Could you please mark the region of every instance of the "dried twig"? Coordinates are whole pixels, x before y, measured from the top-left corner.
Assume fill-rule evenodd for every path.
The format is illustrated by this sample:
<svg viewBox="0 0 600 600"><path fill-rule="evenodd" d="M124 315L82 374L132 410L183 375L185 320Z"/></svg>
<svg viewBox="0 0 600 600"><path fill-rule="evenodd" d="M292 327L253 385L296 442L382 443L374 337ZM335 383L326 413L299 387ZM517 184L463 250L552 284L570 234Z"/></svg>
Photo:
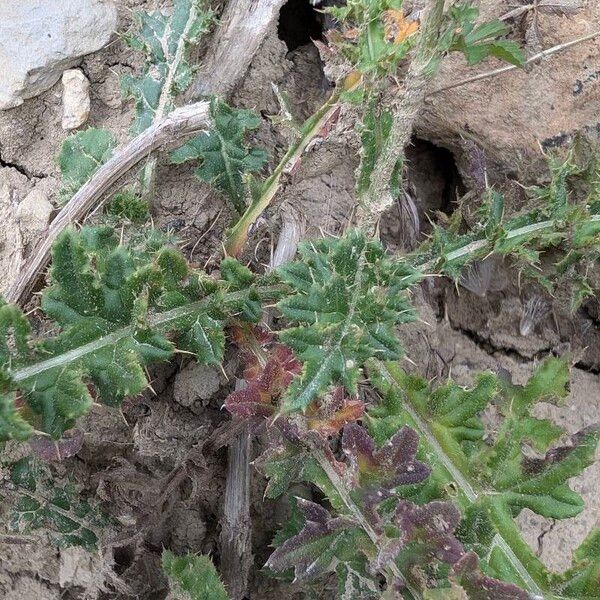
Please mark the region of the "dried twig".
<svg viewBox="0 0 600 600"><path fill-rule="evenodd" d="M250 517L250 467L251 439L248 426L244 425L243 429L229 446L225 495L224 500L224 512L221 524L220 544L221 566L222 577L233 600L240 600L246 596L249 573L253 563L251 534L252 530L252 525ZM237 379L236 384L236 390L243 389L246 385L245 380Z"/></svg>
<svg viewBox="0 0 600 600"><path fill-rule="evenodd" d="M509 65L497 69L484 72L474 76L460 80L446 86L434 90L428 93L426 97L432 96L448 90L489 78L520 68L514 65ZM524 66L537 62L546 57L579 44L596 38L600 36L600 30L552 47L542 51L534 55L524 62Z"/></svg>
<svg viewBox="0 0 600 600"><path fill-rule="evenodd" d="M245 72L271 25L277 21L279 10L286 0L230 0L221 18L221 22L213 37L213 42L206 56L206 61L198 73L192 92L194 100L209 94L216 94L225 97L230 93L236 83Z"/></svg>
<svg viewBox="0 0 600 600"><path fill-rule="evenodd" d="M58 235L68 226L82 219L90 210L98 207L103 201L106 193L123 175L158 148L172 147L191 135L197 134L210 128L209 102L199 102L175 110L166 117L153 125L129 142L112 156L71 199L62 209L50 225L45 236L39 243L20 272L18 278L7 291L6 298L9 302L22 303L26 300L40 274L49 262L51 248Z"/></svg>

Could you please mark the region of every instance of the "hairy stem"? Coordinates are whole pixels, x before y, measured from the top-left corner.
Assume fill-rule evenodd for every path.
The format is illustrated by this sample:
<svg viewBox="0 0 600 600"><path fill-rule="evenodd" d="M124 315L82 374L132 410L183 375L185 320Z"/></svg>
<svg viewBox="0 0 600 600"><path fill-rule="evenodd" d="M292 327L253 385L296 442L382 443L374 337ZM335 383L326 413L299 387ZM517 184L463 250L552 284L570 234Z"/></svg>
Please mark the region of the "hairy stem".
<svg viewBox="0 0 600 600"><path fill-rule="evenodd" d="M369 187L359 199L357 218L362 229L368 233L372 233L381 214L395 203L390 190L396 166L403 160L405 147L409 143L416 118L423 105L428 87L436 72L435 63L439 31L443 21L445 0L429 0L425 12L422 29L414 57L411 62L405 81L404 95L394 110L392 129L375 164Z"/></svg>
<svg viewBox="0 0 600 600"><path fill-rule="evenodd" d="M94 353L103 348L111 346L122 340L135 334L136 327L132 325L125 327L105 336L61 354L10 373L12 380L18 383L40 374L51 369L67 365L82 359L86 356ZM146 327L160 333L167 333L177 321L205 310L214 299L210 297L205 299L164 312L151 315L147 318ZM272 285L257 289L263 300L272 300L280 298L287 291L287 287L283 285ZM241 299L245 297L246 291L236 291L223 295L223 306L234 305Z"/></svg>

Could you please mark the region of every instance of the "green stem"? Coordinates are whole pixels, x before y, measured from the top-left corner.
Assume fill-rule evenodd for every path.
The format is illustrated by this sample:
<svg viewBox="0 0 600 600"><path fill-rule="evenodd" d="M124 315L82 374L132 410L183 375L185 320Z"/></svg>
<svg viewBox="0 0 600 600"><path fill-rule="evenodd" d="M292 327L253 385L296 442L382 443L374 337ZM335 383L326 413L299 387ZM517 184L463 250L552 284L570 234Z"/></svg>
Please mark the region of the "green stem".
<svg viewBox="0 0 600 600"><path fill-rule="evenodd" d="M338 103L343 89L339 86L320 109L306 121L302 128L301 136L288 150L272 174L264 183L261 195L251 203L234 227L228 231L225 246L226 254L232 256L237 256L245 243L250 228L269 205L279 189L282 176L289 171L297 164L308 145L319 133L338 107Z"/></svg>
<svg viewBox="0 0 600 600"><path fill-rule="evenodd" d="M101 349L112 346L122 340L134 335L137 327L130 325L83 345L61 354L10 373L13 381L17 383L25 381L46 371L68 365L96 352ZM188 304L165 312L149 315L146 322L147 327L159 333L167 333L180 319L202 312L215 300L211 296L199 301ZM262 299L267 300L277 299L289 289L283 285L272 285L257 289ZM247 290L225 293L222 304L223 308L234 305L246 296Z"/></svg>
<svg viewBox="0 0 600 600"><path fill-rule="evenodd" d="M391 189L398 163L404 159L405 149L410 140L416 118L423 105L427 90L437 71L435 64L440 28L443 22L445 0L429 0L425 13L421 32L418 43L405 80L405 87L402 98L394 110L391 131L383 146L375 163L371 176L371 183L359 199L358 220L362 229L367 232L372 232L381 214L395 202Z"/></svg>
<svg viewBox="0 0 600 600"><path fill-rule="evenodd" d="M444 254L439 257L432 259L420 257L418 249L414 254L416 259L414 265L426 272L430 270L435 270L436 265L460 260L466 256L477 254L483 254L494 251L496 240L483 237L481 239L471 240L463 246ZM536 235L544 231L556 230L560 229L558 220L554 219L550 219L530 224L506 231L505 241L521 237ZM600 222L600 214L593 214L588 218L591 223Z"/></svg>

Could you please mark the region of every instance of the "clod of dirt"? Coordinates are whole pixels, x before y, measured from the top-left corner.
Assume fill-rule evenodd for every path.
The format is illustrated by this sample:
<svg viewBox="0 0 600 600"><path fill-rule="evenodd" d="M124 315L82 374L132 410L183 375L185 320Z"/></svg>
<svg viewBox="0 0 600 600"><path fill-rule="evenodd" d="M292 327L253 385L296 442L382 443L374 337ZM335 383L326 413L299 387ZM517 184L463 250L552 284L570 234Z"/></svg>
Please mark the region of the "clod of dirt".
<svg viewBox="0 0 600 600"><path fill-rule="evenodd" d="M30 187L27 177L20 173L15 168L0 168L0 221L2 225L2 234L0 238L0 293L8 287L18 272L22 262L22 249L23 245L15 211L17 205L26 195Z"/></svg>
<svg viewBox="0 0 600 600"><path fill-rule="evenodd" d="M417 127L419 135L452 150L462 175L471 172L468 147L475 140L489 160L488 173L492 182L502 182L510 172L521 184L533 178L546 169L540 146L546 151L558 148L567 148L579 131L597 141L600 131L600 123L597 107L600 102L600 48L596 41L589 41L560 52L527 68L513 71L429 96ZM539 24L546 48L575 39L594 30L600 20L600 2L589 2L576 16L566 17L549 13L540 15ZM454 53L445 60L433 87L439 89L496 67L494 63L487 62L476 68L470 67L463 58ZM482 20L498 18L515 6L510 0L483 0L479 4Z"/></svg>
<svg viewBox="0 0 600 600"><path fill-rule="evenodd" d="M57 591L49 587L42 582L32 577L26 576L18 578L10 590L3 596L4 600L22 600L26 598L41 600L55 600L59 597Z"/></svg>
<svg viewBox="0 0 600 600"><path fill-rule="evenodd" d="M173 394L176 402L187 408L192 408L197 402L201 406L207 402L219 390L221 383L221 377L220 373L216 368L203 365L196 363L191 363L177 374L175 378Z"/></svg>
<svg viewBox="0 0 600 600"><path fill-rule="evenodd" d="M60 554L60 562L58 580L61 588L68 588L75 587L85 589L84 597L87 600L92 600L98 597L99 593L104 586L104 578L102 574L103 568L103 558L97 553L91 553L80 547L73 546L61 549Z"/></svg>
<svg viewBox="0 0 600 600"><path fill-rule="evenodd" d="M69 69L63 73L62 78L63 93L62 97L63 101L62 128L66 130L70 130L78 128L86 122L90 113L90 85L89 81L83 72L78 69Z"/></svg>
<svg viewBox="0 0 600 600"><path fill-rule="evenodd" d="M170 535L170 540L169 549L177 554L185 554L189 552L197 552L202 550L202 545L206 535L206 526L203 513L197 508L188 507L184 502L178 502L173 508L168 524Z"/></svg>
<svg viewBox="0 0 600 600"><path fill-rule="evenodd" d="M0 75L0 109L12 108L23 103L24 99L33 97L53 86L60 77L63 70L76 64L82 56L99 50L108 43L117 26L117 10L112 2L104 0L47 0L42 3L36 0L4 0L0 5L0 61L2 68Z"/></svg>
<svg viewBox="0 0 600 600"><path fill-rule="evenodd" d="M47 195L40 185L33 189L18 206L16 213L16 217L20 228L24 243L28 243L34 240L45 230L49 223L54 208Z"/></svg>

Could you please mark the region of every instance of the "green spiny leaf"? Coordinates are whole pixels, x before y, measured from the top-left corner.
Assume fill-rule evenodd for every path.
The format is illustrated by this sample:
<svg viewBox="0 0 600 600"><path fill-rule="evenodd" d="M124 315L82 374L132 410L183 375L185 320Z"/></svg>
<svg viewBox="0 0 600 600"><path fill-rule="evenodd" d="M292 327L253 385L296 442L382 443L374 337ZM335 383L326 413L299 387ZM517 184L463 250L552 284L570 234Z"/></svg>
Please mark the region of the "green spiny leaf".
<svg viewBox="0 0 600 600"><path fill-rule="evenodd" d="M260 118L248 110L237 110L214 98L211 105L211 114L214 125L210 132L198 136L170 154L172 162L178 164L191 160L198 160L202 163L195 173L200 179L215 186L227 196L239 212L244 211L246 192L244 178L246 174L260 171L268 158L264 149L248 148L246 141L247 133L260 127Z"/></svg>
<svg viewBox="0 0 600 600"><path fill-rule="evenodd" d="M162 556L162 565L164 570L169 578L172 590L178 600L229 600L229 597L219 576L210 558L204 555L193 555L177 556L165 549Z"/></svg>
<svg viewBox="0 0 600 600"><path fill-rule="evenodd" d="M420 276L404 265L393 266L378 243L366 240L361 233L352 232L341 240L321 240L300 245L301 261L279 268L280 278L297 292L282 301L277 306L292 325L297 325L280 333L281 340L293 349L304 364L303 374L293 382L283 402L283 411L304 410L315 397L334 383L342 383L351 394L355 393L361 367L368 358L401 357L402 349L394 332L394 326L412 320L413 314L404 291Z"/></svg>
<svg viewBox="0 0 600 600"><path fill-rule="evenodd" d="M146 62L143 75L139 77L125 76L122 81L123 95L135 98L136 110L136 117L133 133L137 134L148 128L157 119L163 117L174 109L174 98L188 88L192 80L193 70L187 59L191 46L197 44L201 36L208 31L213 19L213 14L206 0L175 0L172 13L168 14L158 11L134 13L137 27L137 31L133 34L126 35L125 39L131 47L146 53Z"/></svg>
<svg viewBox="0 0 600 600"><path fill-rule="evenodd" d="M50 477L45 467L33 458L27 457L9 465L11 488L0 489L0 493L6 493L13 501L10 511L9 529L17 533L27 533L43 527L51 531L56 543L61 546L80 546L89 551L97 549L100 529L108 523L97 507L82 498L72 483L59 487Z"/></svg>
<svg viewBox="0 0 600 600"><path fill-rule="evenodd" d="M15 393L5 393L0 390L0 442L4 442L12 439L20 441L25 441L30 438L33 432L33 427L21 415L15 404Z"/></svg>
<svg viewBox="0 0 600 600"><path fill-rule="evenodd" d="M90 178L92 174L110 158L117 143L111 133L106 130L90 128L72 135L64 142L59 157L59 163L65 186L61 193L66 201Z"/></svg>
<svg viewBox="0 0 600 600"><path fill-rule="evenodd" d="M126 190L115 195L107 207L107 212L112 215L136 223L142 223L148 220L150 214L148 202L129 190Z"/></svg>
<svg viewBox="0 0 600 600"><path fill-rule="evenodd" d="M225 338L223 330L228 319L233 315L238 319L257 319L261 311L260 299L245 268L230 259L223 269L230 280L221 281L191 271L181 254L172 248L162 246L153 236L137 238L130 247L120 246L111 228L93 227L79 231L67 230L58 239L53 250L52 285L43 293L42 308L61 327L57 334L37 343L29 339L26 321L16 307L0 305L0 328L4 336L0 345L1 408L0 439L25 439L37 428L57 438L88 410L92 403L91 383L102 402L116 407L126 396L138 394L148 385L144 366L171 358L176 346L194 352L202 362L216 364L222 360ZM176 344L168 336L172 331L180 336ZM17 399L26 403L18 407Z"/></svg>

